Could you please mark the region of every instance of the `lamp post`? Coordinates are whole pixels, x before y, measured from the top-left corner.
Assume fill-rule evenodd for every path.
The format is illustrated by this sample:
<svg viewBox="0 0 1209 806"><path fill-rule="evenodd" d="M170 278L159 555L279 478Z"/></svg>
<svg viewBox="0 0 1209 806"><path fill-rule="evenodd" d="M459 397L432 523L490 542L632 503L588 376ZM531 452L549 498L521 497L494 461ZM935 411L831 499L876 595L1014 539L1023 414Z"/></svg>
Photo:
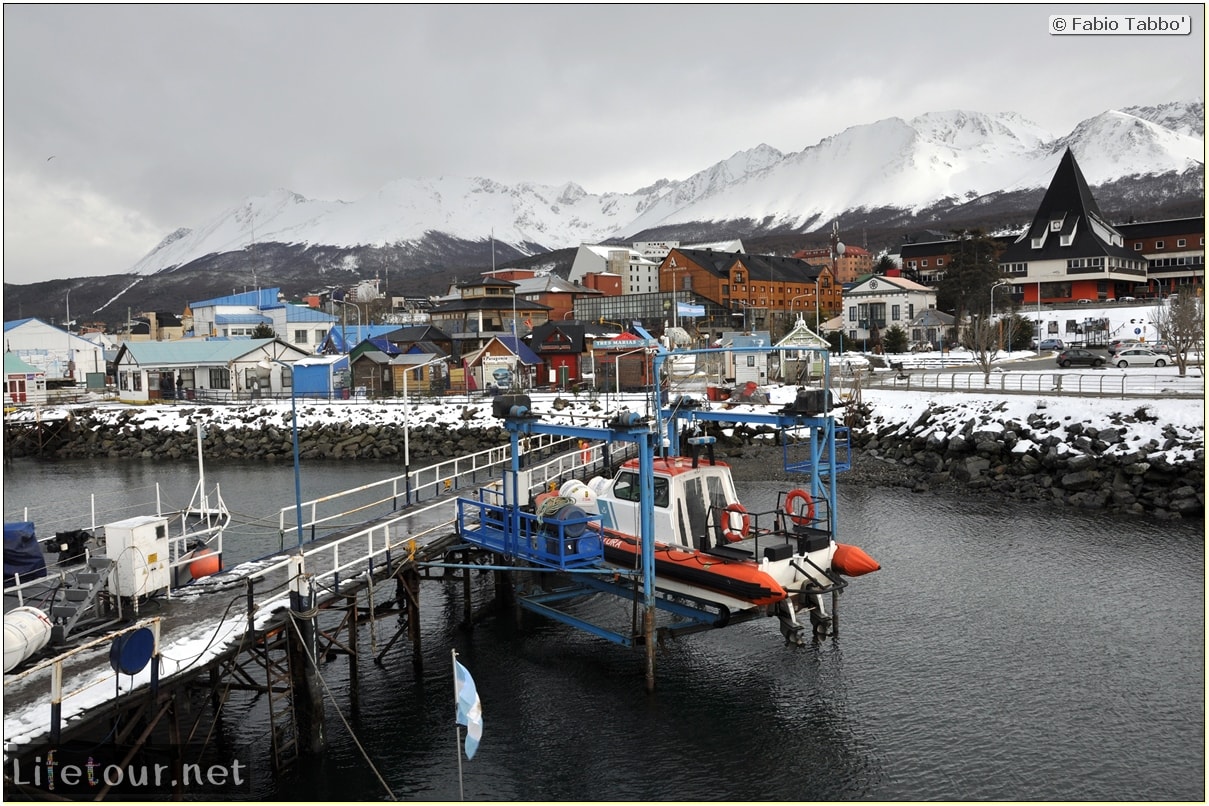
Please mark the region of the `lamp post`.
<svg viewBox="0 0 1209 806"><path fill-rule="evenodd" d="M1010 281L1002 279L992 285L990 292L990 301L991 307L990 312L993 316L995 310L994 303L994 294L995 290L1001 287L1010 287L1011 285ZM1010 322L1009 320L1008 341L1007 346L1010 353Z"/></svg>
<svg viewBox="0 0 1209 806"><path fill-rule="evenodd" d="M352 307L357 316L357 343L361 342L361 313L359 308L353 303L344 300L332 298L330 301L343 305ZM349 354L346 318L342 324L342 335L344 339L345 349L345 354Z"/></svg>
<svg viewBox="0 0 1209 806"><path fill-rule="evenodd" d="M280 360L265 357L258 365L266 369L271 369L271 364L278 364L282 369L282 378L287 368L291 373L291 390L292 442L296 508L297 538L297 545L300 551L303 544L302 502L300 478L300 457L296 397L296 385L292 379L293 368L291 364Z"/></svg>
<svg viewBox="0 0 1209 806"><path fill-rule="evenodd" d="M408 376L412 372L437 363L443 361L442 357L438 356L414 366L409 366L404 370L403 379L404 425L404 458L405 480L405 503L410 506L411 502L410 455L409 438L411 409L409 400L408 385Z"/></svg>

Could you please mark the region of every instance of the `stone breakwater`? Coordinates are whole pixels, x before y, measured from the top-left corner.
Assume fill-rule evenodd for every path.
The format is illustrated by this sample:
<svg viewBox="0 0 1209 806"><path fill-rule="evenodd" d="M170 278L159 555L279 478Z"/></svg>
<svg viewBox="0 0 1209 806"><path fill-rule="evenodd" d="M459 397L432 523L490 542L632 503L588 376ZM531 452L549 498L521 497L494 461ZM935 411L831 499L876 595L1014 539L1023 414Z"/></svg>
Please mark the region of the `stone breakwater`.
<svg viewBox="0 0 1209 806"><path fill-rule="evenodd" d="M401 424L392 422L354 423L343 419L335 409L319 424L299 426L299 454L302 461L329 460L381 460L402 462L406 451L415 467L508 443L510 437L504 428L470 420L460 429L429 422L411 426L409 435ZM141 410L134 408L115 416L111 411L74 410L71 429L47 454L60 459L108 458L158 461L197 460L197 436L193 428L161 427ZM233 418L227 415L220 426L210 419L208 409L196 409L189 419L204 424L203 452L207 461L293 461L293 441L290 411L270 413L252 407Z"/></svg>
<svg viewBox="0 0 1209 806"><path fill-rule="evenodd" d="M930 407L909 424L889 420L864 406L851 413L853 468L839 477L840 483L866 483L906 487L918 493L936 492L979 493L1016 501L1048 501L1090 510L1103 510L1162 519L1203 518L1205 490L1203 431L1188 433L1169 425L1161 427L1162 438L1129 442L1135 426L1154 417L1144 408L1116 415L1101 427L1065 420L1040 410L1019 421L983 413L938 425L948 412L944 407ZM740 450L744 462L733 462L736 477L768 477L768 469L780 461L781 448L761 443L765 433L739 430L748 447Z"/></svg>
<svg viewBox="0 0 1209 806"><path fill-rule="evenodd" d="M1048 413L1043 407L1018 420L996 415L994 410L975 412L937 405L927 408L911 422L896 420L893 410L879 411L862 404L843 413L852 429L853 469L840 476L841 483L893 484L919 492L938 491L977 492L1020 501L1050 501L1081 508L1164 518L1203 518L1205 489L1203 429L1155 428L1155 418L1143 404L1094 425ZM65 459L100 458L157 461L194 460L197 438L192 428L162 427L138 408L118 413L81 408L72 413L73 425L44 455ZM292 461L293 448L290 412L250 409L233 417L226 411L220 426L205 408L193 409L189 418L207 424L203 447L207 461ZM396 422L353 423L336 412L299 428L299 448L302 461L404 461L404 428ZM508 433L491 418L464 410L458 426L438 421L435 415L411 427L408 441L413 467L508 443ZM782 453L768 430L739 426L730 434L714 426L722 454L732 463L737 478L778 478ZM1137 435L1143 424L1162 435L1142 441Z"/></svg>

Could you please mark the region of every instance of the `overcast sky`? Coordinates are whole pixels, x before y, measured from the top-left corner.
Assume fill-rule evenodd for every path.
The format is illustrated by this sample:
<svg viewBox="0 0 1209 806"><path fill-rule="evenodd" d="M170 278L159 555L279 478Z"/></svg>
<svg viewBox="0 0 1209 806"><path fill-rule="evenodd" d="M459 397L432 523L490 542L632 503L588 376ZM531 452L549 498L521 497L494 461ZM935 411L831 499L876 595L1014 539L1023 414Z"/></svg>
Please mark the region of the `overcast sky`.
<svg viewBox="0 0 1209 806"><path fill-rule="evenodd" d="M312 199L357 200L394 179L465 176L556 185L574 181L590 192L630 192L661 178L681 179L761 142L794 153L853 125L947 109L1017 112L1059 135L1106 109L1204 98L1204 6L878 5L317 6L313 5L6 5L4 9L4 281L14 283L125 272L175 228L199 226L244 198L284 187ZM1052 36L1048 27L1050 13L1185 13L1193 19L1191 36Z"/></svg>

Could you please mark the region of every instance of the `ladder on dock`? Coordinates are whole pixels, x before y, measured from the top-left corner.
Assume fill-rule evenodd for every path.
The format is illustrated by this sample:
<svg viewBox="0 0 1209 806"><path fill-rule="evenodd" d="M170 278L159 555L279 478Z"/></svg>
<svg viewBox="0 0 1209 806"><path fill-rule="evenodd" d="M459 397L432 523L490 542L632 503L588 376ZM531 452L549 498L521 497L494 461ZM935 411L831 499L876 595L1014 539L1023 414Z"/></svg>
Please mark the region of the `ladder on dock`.
<svg viewBox="0 0 1209 806"><path fill-rule="evenodd" d="M276 771L288 769L296 763L299 755L298 728L294 704L293 671L289 649L289 628L286 626L265 636L257 650L266 674L272 757Z"/></svg>

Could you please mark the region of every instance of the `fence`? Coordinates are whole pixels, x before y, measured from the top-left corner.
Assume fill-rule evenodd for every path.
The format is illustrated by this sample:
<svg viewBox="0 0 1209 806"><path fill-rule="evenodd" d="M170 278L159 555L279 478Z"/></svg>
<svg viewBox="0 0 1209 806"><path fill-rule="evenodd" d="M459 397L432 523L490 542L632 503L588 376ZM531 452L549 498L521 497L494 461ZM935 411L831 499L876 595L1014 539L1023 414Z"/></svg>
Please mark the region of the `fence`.
<svg viewBox="0 0 1209 806"><path fill-rule="evenodd" d="M879 373L865 381L866 388L944 392L983 392L1083 396L1119 397L1167 395L1204 397L1205 393L1205 379L1201 374L1182 376L1168 374L1114 373L1013 372L996 370L991 372L989 378L982 372L901 372Z"/></svg>

